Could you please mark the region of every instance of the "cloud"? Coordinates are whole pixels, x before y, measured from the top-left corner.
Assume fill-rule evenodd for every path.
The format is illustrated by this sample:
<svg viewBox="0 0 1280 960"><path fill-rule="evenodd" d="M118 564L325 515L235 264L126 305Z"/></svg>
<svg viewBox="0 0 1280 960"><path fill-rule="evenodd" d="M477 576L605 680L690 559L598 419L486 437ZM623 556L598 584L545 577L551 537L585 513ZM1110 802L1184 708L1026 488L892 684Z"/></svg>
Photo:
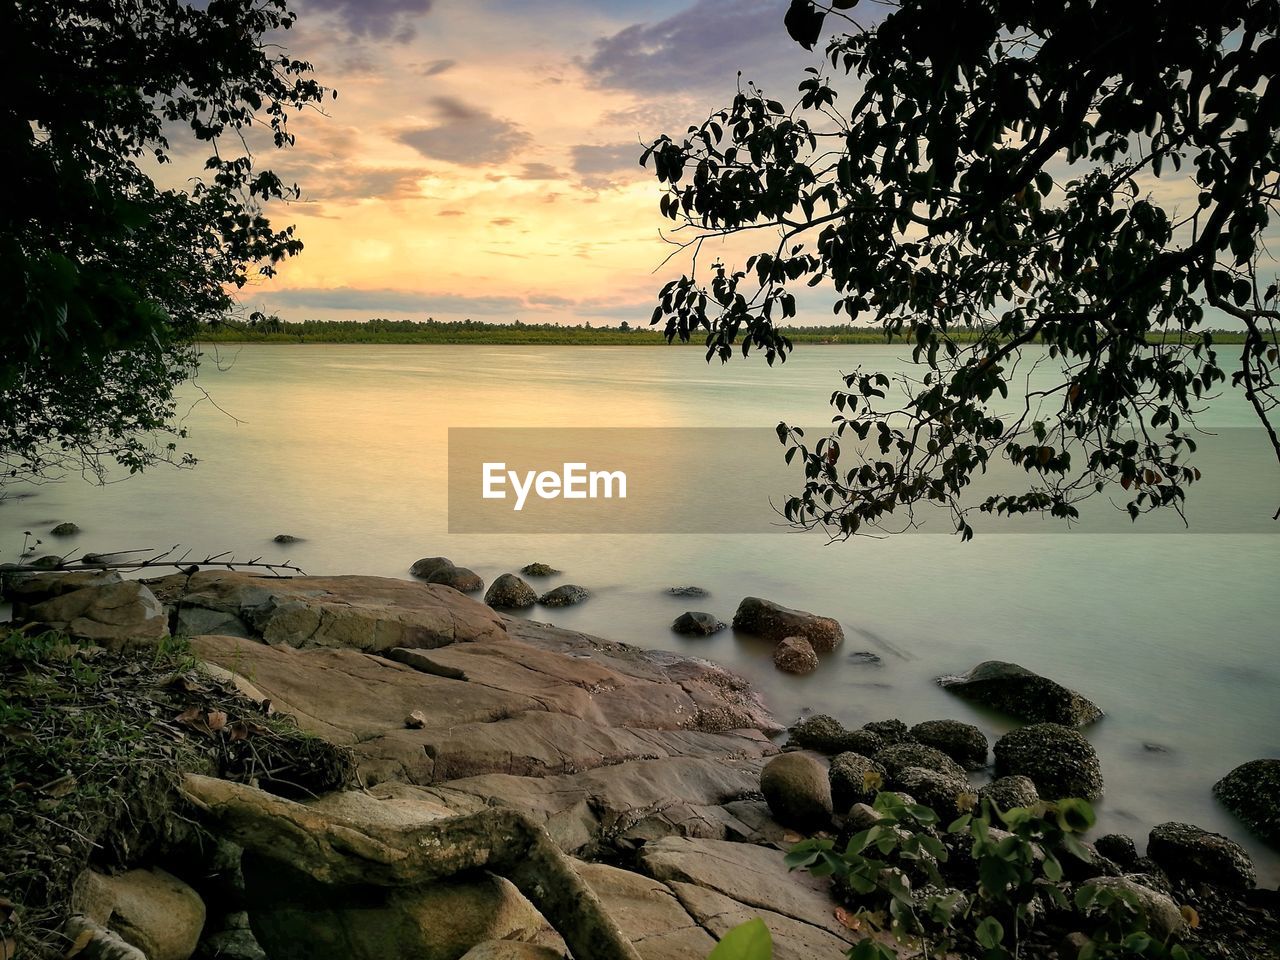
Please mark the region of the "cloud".
<svg viewBox="0 0 1280 960"><path fill-rule="evenodd" d="M368 311L370 316L383 312L420 315L498 314L511 313L525 308L527 304L523 298L502 296L482 296L472 297L385 288L367 290L344 286L333 288L296 288L264 292L264 297L279 306L307 308L314 310L357 310Z"/></svg>
<svg viewBox="0 0 1280 960"><path fill-rule="evenodd" d="M562 174L552 165L545 163L524 163L520 173L516 175L519 180L557 180L562 179Z"/></svg>
<svg viewBox="0 0 1280 960"><path fill-rule="evenodd" d="M437 59L421 65L420 70L421 75L428 77L439 75L456 66L457 61L453 59Z"/></svg>
<svg viewBox="0 0 1280 960"><path fill-rule="evenodd" d="M463 165L483 165L503 162L525 147L532 139L521 127L510 121L496 117L481 109L472 107L453 97L432 97L431 104L443 122L433 126L401 131L396 138L426 156Z"/></svg>
<svg viewBox="0 0 1280 960"><path fill-rule="evenodd" d="M402 44L412 39L416 32L414 20L427 14L433 6L433 0L305 0L305 10L333 13L353 35L380 40L393 40Z"/></svg>
<svg viewBox="0 0 1280 960"><path fill-rule="evenodd" d="M456 217L464 215L464 211L456 209L446 209L440 211L436 216L447 217Z"/></svg>
<svg viewBox="0 0 1280 960"><path fill-rule="evenodd" d="M516 222L515 219L508 217L493 218L489 221L491 225L503 227L504 226L511 226Z"/></svg>
<svg viewBox="0 0 1280 960"><path fill-rule="evenodd" d="M649 176L637 161L644 148L637 141L603 145L579 144L571 148L572 168L579 176L583 185L593 189L601 189L616 185L621 182L643 179Z"/></svg>

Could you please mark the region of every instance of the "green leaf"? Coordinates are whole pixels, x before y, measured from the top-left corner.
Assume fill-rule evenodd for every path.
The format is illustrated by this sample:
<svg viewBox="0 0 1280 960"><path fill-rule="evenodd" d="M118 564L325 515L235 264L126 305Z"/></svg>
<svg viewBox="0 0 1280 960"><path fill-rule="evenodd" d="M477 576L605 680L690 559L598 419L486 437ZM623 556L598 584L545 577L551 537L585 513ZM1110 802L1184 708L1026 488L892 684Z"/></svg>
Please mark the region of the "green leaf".
<svg viewBox="0 0 1280 960"><path fill-rule="evenodd" d="M986 949L991 950L1000 945L1003 940L1004 934L1003 926L993 917L987 916L976 927L974 932L975 938L979 944Z"/></svg>
<svg viewBox="0 0 1280 960"><path fill-rule="evenodd" d="M771 933L762 918L754 918L733 928L722 937L713 951L708 955L707 960L772 960L773 955Z"/></svg>

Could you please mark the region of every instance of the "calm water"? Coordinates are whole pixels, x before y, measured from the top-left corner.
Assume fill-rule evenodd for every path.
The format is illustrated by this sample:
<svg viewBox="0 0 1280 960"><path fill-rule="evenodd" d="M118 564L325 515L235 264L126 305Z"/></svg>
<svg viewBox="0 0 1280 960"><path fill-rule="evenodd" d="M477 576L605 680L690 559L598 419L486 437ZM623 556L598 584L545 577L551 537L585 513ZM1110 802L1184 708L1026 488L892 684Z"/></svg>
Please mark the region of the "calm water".
<svg viewBox="0 0 1280 960"><path fill-rule="evenodd" d="M533 615L616 640L707 656L753 679L781 720L812 710L832 713L850 725L895 715L910 723L948 716L972 721L996 736L1010 725L944 693L932 680L989 658L1012 659L1084 692L1107 711L1108 718L1086 731L1101 755L1108 793L1100 808L1102 826L1141 837L1157 821L1182 818L1234 836L1249 846L1270 885L1280 880L1280 856L1248 837L1209 794L1213 781L1246 759L1280 755L1279 537L1242 534L1107 535L982 533L967 545L950 536L912 536L828 545L816 535L448 535L446 512L446 430L451 426L771 426L777 422L824 423L837 374L860 364L903 368L898 347L804 347L780 370L752 362L708 367L698 349L255 345L221 350L222 369L206 365L200 381L219 403L194 406L188 420L200 466L193 471L163 470L99 489L78 480L40 487L36 496L0 505L0 553L13 560L25 530L73 519L84 529L74 545L84 551L170 546L296 561L309 573L403 576L417 557L443 554L491 579L535 559L548 562L594 592L584 606ZM773 670L767 649L724 632L707 640L671 634L668 623L684 609L707 609L727 621L743 595L758 595L840 618L848 641L809 677L792 677ZM1214 428L1247 426L1244 406L1230 396L1215 403L1200 424ZM666 587L687 582L708 588L711 598L692 602L662 595ZM280 531L303 536L307 542L285 548L269 542ZM858 650L877 653L879 665L851 657Z"/></svg>

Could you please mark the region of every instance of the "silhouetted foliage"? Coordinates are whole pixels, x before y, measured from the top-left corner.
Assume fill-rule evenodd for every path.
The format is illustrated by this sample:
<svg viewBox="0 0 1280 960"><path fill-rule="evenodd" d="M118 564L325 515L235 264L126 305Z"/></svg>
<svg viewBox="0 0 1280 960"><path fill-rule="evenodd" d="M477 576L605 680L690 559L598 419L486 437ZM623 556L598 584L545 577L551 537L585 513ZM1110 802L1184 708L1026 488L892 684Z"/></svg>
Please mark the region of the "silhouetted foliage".
<svg viewBox="0 0 1280 960"><path fill-rule="evenodd" d="M287 112L320 102L327 92L311 76L311 66L279 51L277 34L295 21L284 0L213 0L195 7L175 0L21 0L0 9L8 85L0 123L0 158L9 173L0 214L0 461L4 479L42 477L77 468L99 477L113 460L134 472L159 460L182 460L173 392L197 367L190 340L203 323L228 317L236 307L232 291L302 249L291 228L275 230L262 212L266 202L297 197L297 188L255 165L252 150L291 146ZM199 163L207 157L203 175L190 181L170 165L174 159Z"/></svg>
<svg viewBox="0 0 1280 960"><path fill-rule="evenodd" d="M708 237L774 230L778 241L736 271L716 262L709 277L685 276L665 286L652 319L673 340L705 329L708 359L759 348L771 363L792 348L776 324L797 314L796 287L824 285L834 312L912 339L920 374L892 381L883 372L855 370L833 396L835 432L810 447L798 431L779 425L780 438L805 466L806 489L785 504L789 520L847 536L890 520L907 524L922 503L944 504L962 536L972 536L969 510L1076 517L1080 499L1117 487L1131 517L1161 506L1180 510L1195 470L1194 415L1205 397L1228 383L1243 390L1276 451L1277 293L1274 264L1260 242L1278 197L1280 113L1280 6L1272 0L1096 0L912 0L864 5L793 0L785 22L794 39L811 49L832 22L847 28L829 39L823 69L811 68L791 108L751 86L682 138L660 137L642 155L668 187L660 208L699 244ZM971 504L963 498L970 480L998 456L1026 469L1027 485ZM1232 316L1245 329L1243 348L1226 357L1203 332L1207 306ZM1014 379L1044 354L1056 375L1050 388L1020 391ZM957 331L980 333L967 347Z"/></svg>

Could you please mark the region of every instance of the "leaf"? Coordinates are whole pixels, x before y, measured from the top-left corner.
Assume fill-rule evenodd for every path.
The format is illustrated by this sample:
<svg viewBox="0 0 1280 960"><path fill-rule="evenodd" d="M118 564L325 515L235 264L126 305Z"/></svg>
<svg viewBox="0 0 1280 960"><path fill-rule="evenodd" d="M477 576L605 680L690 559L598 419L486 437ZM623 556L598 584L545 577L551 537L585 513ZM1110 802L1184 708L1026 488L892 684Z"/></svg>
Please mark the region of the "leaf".
<svg viewBox="0 0 1280 960"><path fill-rule="evenodd" d="M980 945L986 949L993 950L1003 941L1004 930L1001 924L993 917L987 916L979 923L974 932L975 938Z"/></svg>
<svg viewBox="0 0 1280 960"><path fill-rule="evenodd" d="M824 16L810 0L793 0L784 18L784 24L790 36L806 49L812 50L820 37Z"/></svg>
<svg viewBox="0 0 1280 960"><path fill-rule="evenodd" d="M216 733L226 727L228 720L226 712L216 710L208 712L207 719L207 725L209 730Z"/></svg>
<svg viewBox="0 0 1280 960"><path fill-rule="evenodd" d="M773 955L771 935L763 919L757 917L735 927L726 933L708 956L706 960L772 960Z"/></svg>

